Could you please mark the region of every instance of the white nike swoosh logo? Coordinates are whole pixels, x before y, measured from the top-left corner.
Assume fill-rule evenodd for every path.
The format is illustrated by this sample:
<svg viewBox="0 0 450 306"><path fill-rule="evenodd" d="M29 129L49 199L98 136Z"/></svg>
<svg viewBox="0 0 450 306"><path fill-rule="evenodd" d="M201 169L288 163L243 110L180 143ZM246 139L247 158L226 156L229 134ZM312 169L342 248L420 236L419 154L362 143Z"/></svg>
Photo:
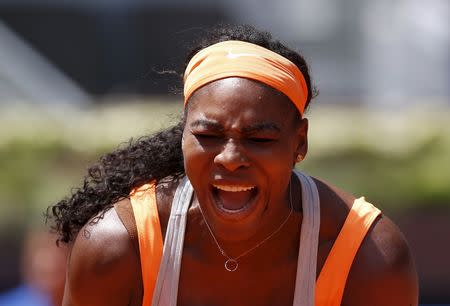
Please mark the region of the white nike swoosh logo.
<svg viewBox="0 0 450 306"><path fill-rule="evenodd" d="M233 59L241 57L253 57L256 55L249 53L232 53L230 50L227 55L228 58Z"/></svg>

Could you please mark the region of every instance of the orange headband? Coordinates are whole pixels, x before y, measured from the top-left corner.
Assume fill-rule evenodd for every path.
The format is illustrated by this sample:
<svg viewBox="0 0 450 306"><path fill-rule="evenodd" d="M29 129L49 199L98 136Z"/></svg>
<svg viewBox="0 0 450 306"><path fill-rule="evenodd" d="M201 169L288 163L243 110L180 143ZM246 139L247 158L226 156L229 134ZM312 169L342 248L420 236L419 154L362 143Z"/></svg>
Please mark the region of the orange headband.
<svg viewBox="0 0 450 306"><path fill-rule="evenodd" d="M259 81L272 87L285 94L297 108L301 114L303 114L308 95L308 89L303 75L296 65L286 58L278 54L263 47L254 44L241 41L225 41L210 46L198 52L190 61L186 69L184 76L184 105L186 105L188 100L194 91L206 84L213 81L229 77L243 77Z"/></svg>

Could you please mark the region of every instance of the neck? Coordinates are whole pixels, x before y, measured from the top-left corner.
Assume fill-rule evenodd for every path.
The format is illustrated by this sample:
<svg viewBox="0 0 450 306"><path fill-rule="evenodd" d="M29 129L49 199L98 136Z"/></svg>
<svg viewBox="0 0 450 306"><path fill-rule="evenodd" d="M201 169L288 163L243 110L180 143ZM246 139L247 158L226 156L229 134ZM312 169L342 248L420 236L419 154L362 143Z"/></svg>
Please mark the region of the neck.
<svg viewBox="0 0 450 306"><path fill-rule="evenodd" d="M270 218L266 218L267 222L262 222L261 227L257 234L246 240L240 241L227 241L216 236L211 228L208 228L207 220L203 216L196 197L188 213L188 222L186 230L185 241L185 250L189 251L200 260L213 263L223 263L228 259L235 259L239 262L250 261L263 263L285 261L291 259L297 260L302 214L301 204L302 202L301 185L295 174L293 174L291 183L292 195L289 191L287 205L280 205L279 211L273 213Z"/></svg>
<svg viewBox="0 0 450 306"><path fill-rule="evenodd" d="M292 260L296 262L297 260L300 230L300 226L303 214L293 211L287 220L278 231L276 231L285 220L289 213L289 210L284 211L284 215L275 222L272 222L271 227L263 227L259 233L250 239L243 241L227 241L216 239L220 247L219 249L210 232L198 206L194 206L189 211L188 222L186 230L185 241L185 249L198 260L216 265L222 266L227 259L236 259L239 263L262 265L279 262L285 264ZM225 252L227 256L222 255L220 248ZM268 238L273 232L273 236Z"/></svg>

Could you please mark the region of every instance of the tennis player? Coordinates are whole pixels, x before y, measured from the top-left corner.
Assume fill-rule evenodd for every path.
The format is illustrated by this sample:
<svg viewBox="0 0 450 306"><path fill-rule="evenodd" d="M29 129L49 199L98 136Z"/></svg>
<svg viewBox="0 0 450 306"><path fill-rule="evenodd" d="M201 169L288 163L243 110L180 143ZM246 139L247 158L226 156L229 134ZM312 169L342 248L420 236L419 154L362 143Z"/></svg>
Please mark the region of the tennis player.
<svg viewBox="0 0 450 306"><path fill-rule="evenodd" d="M213 305L390 306L417 306L418 296L417 275L407 242L396 226L374 206L361 197L355 197L320 179L311 177L294 169L306 157L308 149L308 121L305 117L305 111L315 94L306 62L300 54L272 39L270 35L248 26L219 28L206 36L188 56L184 73L184 115L179 124L105 155L89 169L83 186L70 196L50 208L49 215L60 235L60 241L71 244L71 251L63 306ZM126 119L116 124L127 124Z"/></svg>

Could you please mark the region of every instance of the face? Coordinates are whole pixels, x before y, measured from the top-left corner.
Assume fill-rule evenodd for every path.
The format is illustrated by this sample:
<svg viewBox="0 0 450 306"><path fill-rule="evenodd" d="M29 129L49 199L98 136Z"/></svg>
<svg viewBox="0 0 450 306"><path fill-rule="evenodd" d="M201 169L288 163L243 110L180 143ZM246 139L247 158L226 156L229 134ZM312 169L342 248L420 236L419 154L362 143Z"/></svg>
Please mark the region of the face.
<svg viewBox="0 0 450 306"><path fill-rule="evenodd" d="M225 78L211 83L198 89L189 100L183 139L183 151L186 173L192 184L200 206L214 232L220 239L233 241L249 239L260 231L262 227L270 227L271 223L279 223L289 210L289 182L293 165L298 154L305 156L307 148L306 136L307 130L307 119L298 121L295 110L288 98L271 88L258 82L242 78Z"/></svg>

